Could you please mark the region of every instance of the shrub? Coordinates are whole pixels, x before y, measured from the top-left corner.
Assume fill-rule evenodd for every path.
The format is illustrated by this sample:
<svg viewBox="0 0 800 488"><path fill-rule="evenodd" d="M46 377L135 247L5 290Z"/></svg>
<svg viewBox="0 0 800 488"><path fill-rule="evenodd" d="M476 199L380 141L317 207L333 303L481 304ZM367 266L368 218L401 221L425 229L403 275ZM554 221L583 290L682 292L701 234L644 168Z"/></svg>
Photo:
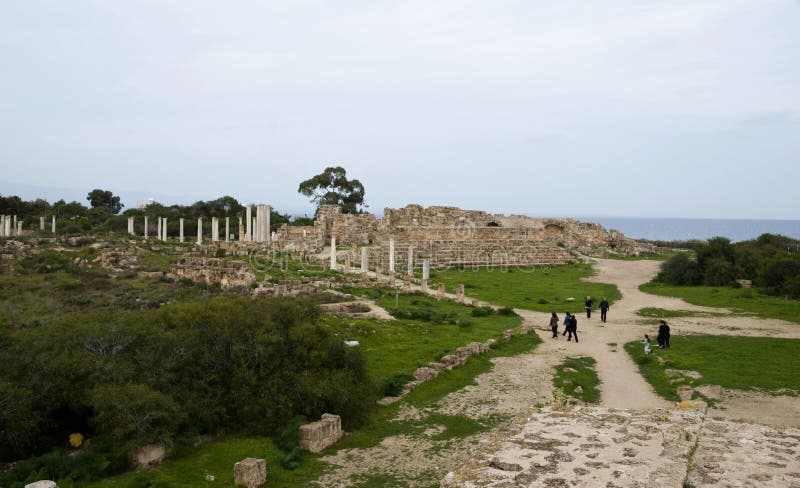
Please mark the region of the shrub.
<svg viewBox="0 0 800 488"><path fill-rule="evenodd" d="M516 316L517 314L512 307L507 307L507 306L501 308L497 310L498 315L509 316Z"/></svg>
<svg viewBox="0 0 800 488"><path fill-rule="evenodd" d="M493 309L492 308L487 306L482 306L484 307L476 307L472 309L471 314L474 317L486 317L492 314L493 313Z"/></svg>
<svg viewBox="0 0 800 488"><path fill-rule="evenodd" d="M541 298L536 302L539 304L547 304L550 302L547 299Z"/></svg>
<svg viewBox="0 0 800 488"><path fill-rule="evenodd" d="M381 391L384 397L385 396L395 397L401 394L405 384L413 379L412 375L405 373L396 373L389 377L384 379L381 384Z"/></svg>
<svg viewBox="0 0 800 488"><path fill-rule="evenodd" d="M701 283L701 276L700 269L696 261L691 260L685 253L679 253L667 259L662 265L661 270L656 280L666 283L676 285L695 285Z"/></svg>

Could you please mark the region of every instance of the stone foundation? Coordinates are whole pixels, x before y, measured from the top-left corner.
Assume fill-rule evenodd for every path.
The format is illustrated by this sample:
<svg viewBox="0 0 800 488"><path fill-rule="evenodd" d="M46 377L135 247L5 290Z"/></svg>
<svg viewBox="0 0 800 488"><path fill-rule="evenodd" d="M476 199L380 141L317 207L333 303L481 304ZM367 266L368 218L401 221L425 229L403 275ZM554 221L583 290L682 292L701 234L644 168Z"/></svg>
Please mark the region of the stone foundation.
<svg viewBox="0 0 800 488"><path fill-rule="evenodd" d="M255 281L255 277L250 268L249 262L237 261L214 258L208 258L182 257L176 264L172 265L167 276L175 280L188 279L195 281L203 281L209 284L219 283L222 289L239 286L249 286Z"/></svg>
<svg viewBox="0 0 800 488"><path fill-rule="evenodd" d="M238 486L243 486L247 488L257 488L263 486L266 482L266 464L264 459L247 458L242 461L235 463L234 470L234 483Z"/></svg>

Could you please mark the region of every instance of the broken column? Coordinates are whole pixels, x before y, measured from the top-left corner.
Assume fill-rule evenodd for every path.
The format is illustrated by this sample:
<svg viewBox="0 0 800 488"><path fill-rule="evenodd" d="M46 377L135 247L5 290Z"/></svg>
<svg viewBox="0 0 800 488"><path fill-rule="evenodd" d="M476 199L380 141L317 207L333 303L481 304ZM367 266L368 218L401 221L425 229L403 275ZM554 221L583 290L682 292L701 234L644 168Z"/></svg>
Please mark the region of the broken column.
<svg viewBox="0 0 800 488"><path fill-rule="evenodd" d="M44 231L45 229L45 219L42 215L42 217L40 217L40 222L39 229L40 231Z"/></svg>
<svg viewBox="0 0 800 488"><path fill-rule="evenodd" d="M408 276L413 276L414 249L413 246L409 246L408 251L407 273Z"/></svg>
<svg viewBox="0 0 800 488"><path fill-rule="evenodd" d="M389 273L391 274L395 273L395 242L393 236L389 242Z"/></svg>
<svg viewBox="0 0 800 488"><path fill-rule="evenodd" d="M243 221L241 217L239 217L238 236L238 240L240 241L244 241L245 239L246 234L245 233Z"/></svg>
<svg viewBox="0 0 800 488"><path fill-rule="evenodd" d="M266 463L264 459L248 458L234 464L234 482L236 486L243 486L247 488L258 488L262 486L266 483Z"/></svg>
<svg viewBox="0 0 800 488"><path fill-rule="evenodd" d="M252 225L252 213L251 206L247 204L246 209L246 215L245 217L246 221L246 226L245 241L252 241L252 230L253 232Z"/></svg>
<svg viewBox="0 0 800 488"><path fill-rule="evenodd" d="M56 232L56 218L54 215L52 218L51 230L54 235Z"/></svg>
<svg viewBox="0 0 800 488"><path fill-rule="evenodd" d="M203 228L202 227L202 217L198 217L197 222L197 245L202 245Z"/></svg>
<svg viewBox="0 0 800 488"><path fill-rule="evenodd" d="M162 240L164 241L168 241L167 222L168 220L165 216L162 221Z"/></svg>
<svg viewBox="0 0 800 488"><path fill-rule="evenodd" d="M134 235L134 217L128 217L128 231L129 235ZM43 226L43 220L42 222L42 228Z"/></svg>
<svg viewBox="0 0 800 488"><path fill-rule="evenodd" d="M149 220L148 216L144 216L144 239L148 239L148 226Z"/></svg>
<svg viewBox="0 0 800 488"><path fill-rule="evenodd" d="M20 236L22 235L23 227L23 221L21 220L20 219L17 223L16 235Z"/></svg>
<svg viewBox="0 0 800 488"><path fill-rule="evenodd" d="M349 252L347 253L345 257L344 270L345 273L350 273L351 269L351 257Z"/></svg>
<svg viewBox="0 0 800 488"><path fill-rule="evenodd" d="M180 218L179 221L179 242L182 243L184 242L184 218Z"/></svg>
<svg viewBox="0 0 800 488"><path fill-rule="evenodd" d="M230 217L226 216L225 219L225 240L226 242L230 241Z"/></svg>
<svg viewBox="0 0 800 488"><path fill-rule="evenodd" d="M443 299L445 294L445 284L441 283L440 283L438 285L436 297L439 301Z"/></svg>
<svg viewBox="0 0 800 488"><path fill-rule="evenodd" d="M463 302L464 300L464 284L458 284L456 287L456 298L458 302Z"/></svg>
<svg viewBox="0 0 800 488"><path fill-rule="evenodd" d="M429 280L430 278L430 260L428 259L424 259L423 262L423 277L422 275L423 280Z"/></svg>
<svg viewBox="0 0 800 488"><path fill-rule="evenodd" d="M270 206L265 204L258 204L256 210L256 218L257 222L256 229L256 241L259 242L265 243L270 241Z"/></svg>
<svg viewBox="0 0 800 488"><path fill-rule="evenodd" d="M211 238L212 242L218 242L219 240L219 234L218 236L219 229L219 225L218 218L216 217L211 217Z"/></svg>
<svg viewBox="0 0 800 488"><path fill-rule="evenodd" d="M300 447L314 453L318 453L336 442L342 437L341 420L341 416L324 413L321 417L320 421L300 426Z"/></svg>
<svg viewBox="0 0 800 488"><path fill-rule="evenodd" d="M157 217L157 240L162 240L162 219L161 217Z"/></svg>
<svg viewBox="0 0 800 488"><path fill-rule="evenodd" d="M360 269L362 273L367 273L368 271L368 248L364 247L361 250L361 260L360 264L361 268Z"/></svg>
<svg viewBox="0 0 800 488"><path fill-rule="evenodd" d="M331 270L335 270L337 269L336 258L336 238L335 236L331 236L330 259L330 268Z"/></svg>

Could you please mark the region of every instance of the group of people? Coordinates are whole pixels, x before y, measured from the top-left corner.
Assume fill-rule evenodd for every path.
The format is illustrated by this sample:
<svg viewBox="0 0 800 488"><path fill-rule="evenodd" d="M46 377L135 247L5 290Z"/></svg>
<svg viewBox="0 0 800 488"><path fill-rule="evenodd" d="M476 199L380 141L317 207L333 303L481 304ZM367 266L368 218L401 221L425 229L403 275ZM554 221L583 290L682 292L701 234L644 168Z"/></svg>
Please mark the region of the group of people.
<svg viewBox="0 0 800 488"><path fill-rule="evenodd" d="M670 347L670 328L665 320L661 320L659 325L657 339L658 347L662 349ZM649 335L645 334L644 346L644 350L647 355L652 352L650 345L650 340Z"/></svg>
<svg viewBox="0 0 800 488"><path fill-rule="evenodd" d="M577 327L577 319L575 315L567 311L563 322L564 326L564 330L561 335L568 335L568 342L574 336L576 344L578 342ZM550 326L553 334L551 338L558 339L558 334L559 318L555 311L551 313ZM610 307L609 303L604 296L599 305L601 316L601 321L606 323L607 313ZM585 302L586 318L590 320L594 301L591 296L587 296Z"/></svg>

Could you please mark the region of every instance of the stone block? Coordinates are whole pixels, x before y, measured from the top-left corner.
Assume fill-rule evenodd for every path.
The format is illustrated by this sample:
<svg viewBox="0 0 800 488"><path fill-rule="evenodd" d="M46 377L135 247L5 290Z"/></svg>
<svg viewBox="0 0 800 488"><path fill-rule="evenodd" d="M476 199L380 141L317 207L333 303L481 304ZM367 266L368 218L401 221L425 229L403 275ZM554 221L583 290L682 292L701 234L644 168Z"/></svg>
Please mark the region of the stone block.
<svg viewBox="0 0 800 488"><path fill-rule="evenodd" d="M58 485L54 481L48 480L41 480L32 483L26 484L24 488L58 488Z"/></svg>
<svg viewBox="0 0 800 488"><path fill-rule="evenodd" d="M320 421L300 426L300 447L314 453L320 452L331 445L335 443L343 436L343 432L341 428L341 416L326 413L321 416Z"/></svg>
<svg viewBox="0 0 800 488"><path fill-rule="evenodd" d="M266 482L266 463L264 459L248 458L234 464L234 483L238 486L243 486L247 488L257 488L263 486Z"/></svg>
<svg viewBox="0 0 800 488"><path fill-rule="evenodd" d="M439 370L427 367L420 367L415 370L413 374L414 378L419 381L427 381L438 376Z"/></svg>
<svg viewBox="0 0 800 488"><path fill-rule="evenodd" d="M156 444L141 446L134 454L134 463L138 466L147 468L148 467L159 466L166 456L167 452L165 445Z"/></svg>

